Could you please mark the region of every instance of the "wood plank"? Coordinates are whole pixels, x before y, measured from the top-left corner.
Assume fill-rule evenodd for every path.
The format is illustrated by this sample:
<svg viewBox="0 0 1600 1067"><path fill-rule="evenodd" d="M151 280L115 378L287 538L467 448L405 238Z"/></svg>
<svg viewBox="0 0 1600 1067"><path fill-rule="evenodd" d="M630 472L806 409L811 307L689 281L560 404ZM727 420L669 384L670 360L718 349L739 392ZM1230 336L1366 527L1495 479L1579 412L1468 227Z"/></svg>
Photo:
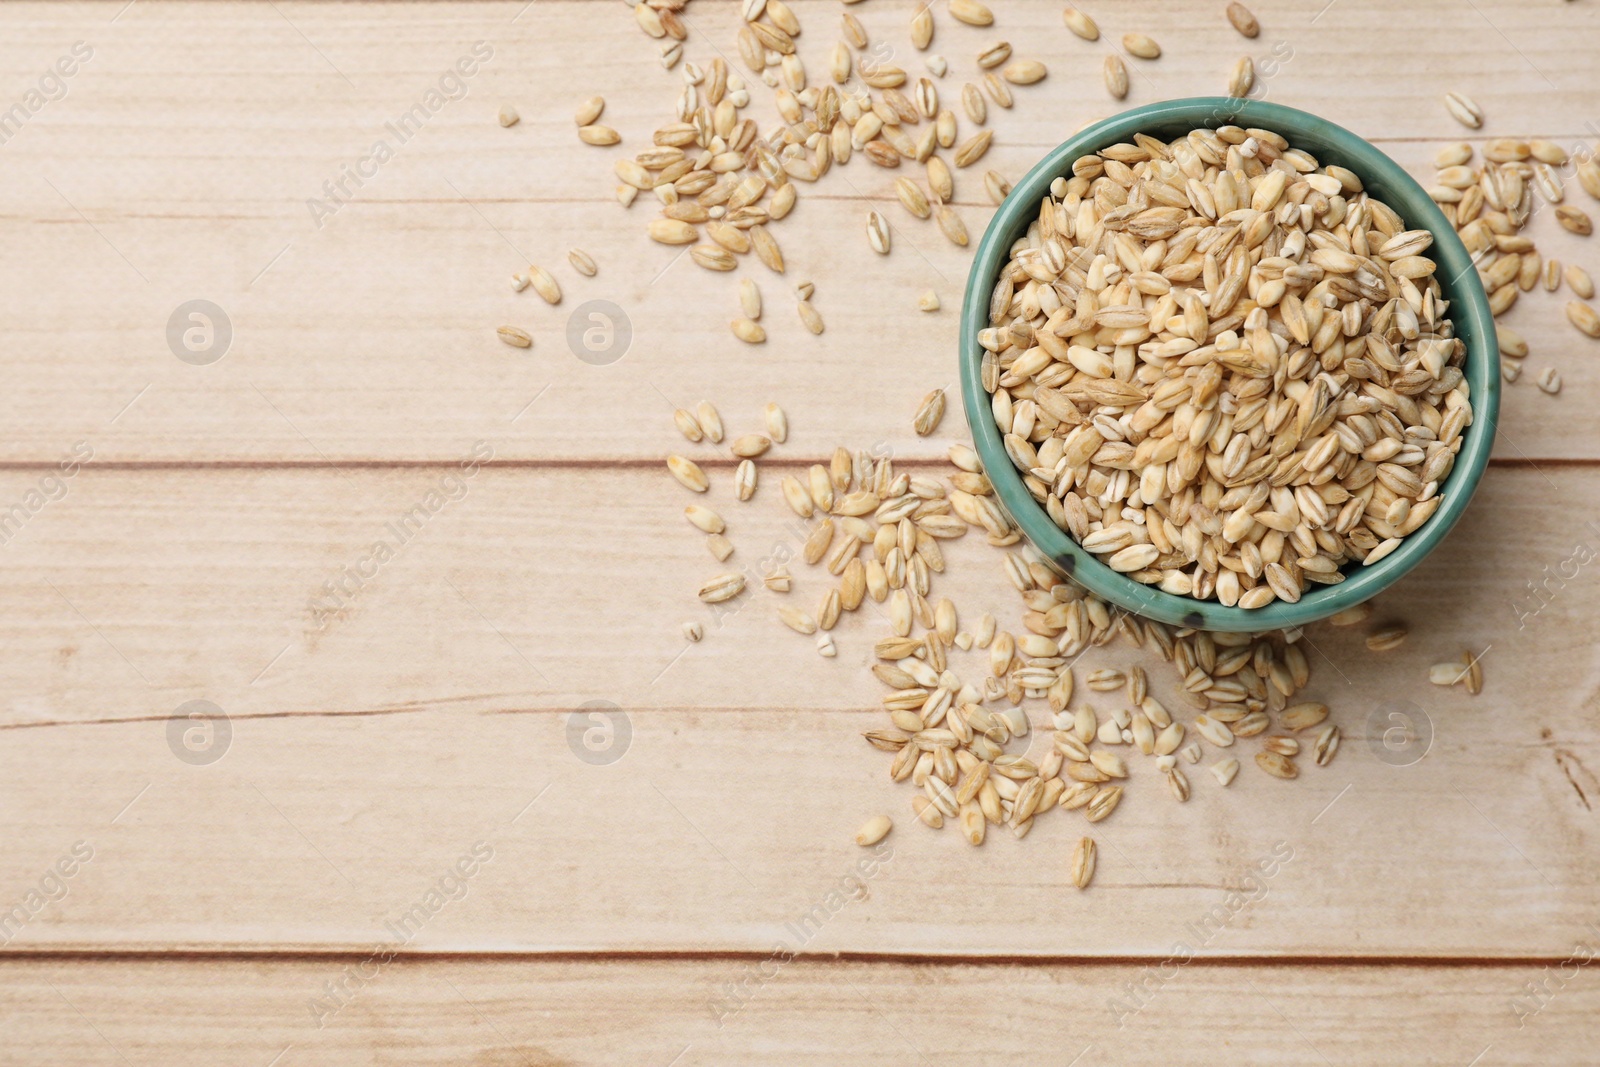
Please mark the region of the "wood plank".
<svg viewBox="0 0 1600 1067"><path fill-rule="evenodd" d="M1575 966L1562 984L1548 977L1556 967L1348 967L1170 966L1159 973L1134 966L966 967L752 961L563 963L394 962L351 981L348 1002L319 1028L309 1002L362 960L240 962L217 964L17 961L0 965L0 986L15 1009L1 1054L7 1063L119 1064L141 1060L181 1065L219 1062L310 1064L461 1064L488 1065L680 1064L1005 1063L1049 1053L1053 1060L1119 1064L1164 1064L1207 1056L1243 1064L1380 1064L1429 1062L1538 1065L1581 1061L1592 1046L1592 1021L1600 996ZM1550 981L1549 1004L1520 1027L1510 1005L1527 982ZM716 1014L730 987L758 969L768 975L739 1012ZM1146 1007L1118 1019L1109 1004L1147 974Z"/></svg>
<svg viewBox="0 0 1600 1067"><path fill-rule="evenodd" d="M235 714L403 711L432 707L568 709L596 695L634 706L711 709L760 707L857 708L876 704L880 688L856 667L886 625L874 607L841 626L839 661L820 661L810 643L776 626L777 595L758 589L721 617L693 598L701 582L722 571L747 569L753 580L774 561L796 557L807 529L786 509L776 483L787 469L763 459L761 486L750 504L733 499L730 467L713 467L711 492L696 499L658 468L482 468L469 479L452 470L103 470L89 464L66 483L66 494L16 526L6 510L46 482L33 472L0 472L0 516L9 581L1 588L0 724L17 726L161 716L191 696L224 700ZM1384 614L1415 624L1417 635L1390 658L1368 659L1355 633L1319 626L1310 637L1347 671L1377 662L1413 682L1442 654L1499 643L1511 670L1587 690L1595 622L1582 592L1589 570L1564 580L1555 572L1578 543L1594 536L1585 514L1553 511L1554 504L1600 497L1600 472L1581 467L1492 468L1461 525L1434 556L1379 602ZM1002 575L1000 554L974 536L948 543L949 566L934 590L955 600L969 623L985 610L1016 628L1021 605ZM690 501L707 503L725 515L736 554L719 565L679 510ZM810 610L827 588L826 575L796 563L793 601ZM680 623L700 620L710 633L703 645L687 646ZM376 566L373 546L381 540L395 557ZM795 691L801 671L829 682ZM1528 583L1550 582L1543 610Z"/></svg>
<svg viewBox="0 0 1600 1067"><path fill-rule="evenodd" d="M367 712L449 706L468 710L570 706L596 695L638 707L865 707L877 701L878 685L853 667L886 624L866 607L839 632L842 660L821 662L809 642L777 626L775 593L742 596L723 617L693 598L702 580L733 568L759 577L772 562L796 557L807 530L783 505L776 482L791 469L770 453L754 502L734 500L730 466L710 467L711 493L695 499L661 469L481 469L469 478L457 470L104 470L88 465L64 483L66 494L17 526L8 509L48 482L31 472L0 472L1 567L3 723L10 726L165 715L182 699L225 694L234 713ZM1555 502L1597 499L1600 473L1581 467L1493 468L1459 528L1438 552L1379 603L1391 615L1418 625L1418 635L1392 658L1369 660L1352 633L1320 627L1311 636L1348 670L1374 661L1411 674L1447 651L1497 643L1534 676L1583 683L1595 626L1581 591L1588 569L1567 580L1554 573L1578 542L1594 536L1581 509L1557 513ZM1019 602L1003 577L1000 555L974 536L949 543L950 565L933 590L954 599L968 622L985 611L1018 626ZM717 564L679 509L701 501L725 514L735 557ZM827 589L826 574L796 562L794 600L809 609ZM686 646L681 625L693 618L710 631L703 645ZM795 691L788 678L818 669L830 685ZM1543 609L1527 584L1550 581ZM375 566L378 541L396 557Z"/></svg>
<svg viewBox="0 0 1600 1067"><path fill-rule="evenodd" d="M1298 856L1208 950L1229 954L1530 956L1558 951L1593 917L1597 737L1592 700L1599 661L1583 566L1534 615L1524 584L1555 573L1596 532L1551 503L1600 497L1600 471L1496 469L1446 547L1383 601L1376 621L1409 620L1415 635L1381 659L1360 648L1361 632L1313 628L1313 697L1329 701L1348 737L1336 763L1283 784L1248 767L1228 792L1196 768L1194 802L1178 807L1153 780L1137 788L1102 831L1102 866L1093 894L1064 890L1068 846L1083 829L1076 815L1053 814L1022 844L1001 833L981 852L910 822L906 791L885 778L886 759L855 736L880 720L877 685L862 669L883 622L852 616L836 633L842 655L830 662L771 618L775 597L764 592L690 648L677 623L698 613L690 590L718 568L674 511L688 495L657 471L482 469L324 631L310 626L304 601L441 479L440 471L96 471L91 465L5 545L9 581L0 590L8 774L0 782L0 833L8 842L0 886L27 887L80 838L98 850L68 896L25 926L13 946L350 945L369 941L479 839L498 851L470 898L427 925L417 945L438 950L760 949L825 894L860 856L849 836L870 813L894 814L896 858L816 941L816 950L1067 956L1146 954L1165 949L1186 920L1200 921L1281 840ZM954 544L939 587L967 611L1017 616L993 550L970 537ZM730 504L724 470L710 499L728 513L741 564L793 541L769 473L755 504ZM180 761L169 746L169 715L189 699L213 700L231 716L231 748L208 767ZM573 709L590 700L610 701L627 714L632 739L618 762L590 766L570 747ZM1389 701L1432 723L1432 748L1414 766L1378 759ZM1485 647L1486 694L1476 700L1426 684L1427 663ZM1168 668L1149 660L1155 693L1177 708ZM1082 668L1129 662L1116 645L1087 655ZM0 501L19 498L25 475L0 474ZM810 605L822 586L807 574L792 596Z"/></svg>
<svg viewBox="0 0 1600 1067"><path fill-rule="evenodd" d="M81 439L105 461L451 460L464 436L494 438L503 457L654 458L673 441L667 412L705 396L741 412L777 397L793 408L797 444L821 450L840 440L881 440L904 456L937 454L943 444L911 435L908 414L927 388L953 381L956 312L966 255L890 207L898 251L886 259L868 254L859 230L867 203L888 204L892 174L859 165L834 172L777 232L791 268L782 280L751 266L767 294L771 342L752 350L727 334L735 281L706 275L644 238L645 204L624 212L610 197L612 152L578 145L569 118L575 96L601 90L628 145L643 144L681 82L618 6L575 0L507 3L202 5L145 1L114 20L122 2L8 6L0 76L26 86L79 39L96 49L67 87L9 138L0 237L11 251L0 277L10 295L0 325L13 338L0 462L51 463ZM1593 138L1583 122L1600 107L1589 65L1600 24L1591 6L1483 2L1464 15L1451 8L1345 0L1324 18L1284 1L1257 5L1264 35L1247 45L1209 5L1129 4L1103 14L1106 40L1092 47L1066 33L1051 5L1001 4L993 32L941 21L937 45L953 62L947 96L972 72L970 55L998 34L1026 44L1053 72L994 123L1000 138L984 164L1016 175L1075 126L1111 110L1099 84L1098 53L1127 28L1158 28L1167 54L1137 67L1129 104L1219 90L1234 55L1292 55L1266 83L1269 98L1319 111L1376 139L1421 177L1437 142L1460 135L1438 101L1445 89L1470 91L1490 113L1485 134ZM1550 362L1567 378L1565 398L1552 402L1526 382L1508 392L1502 457L1600 457L1600 414L1576 401L1600 385L1589 342L1564 324L1556 297L1531 294L1511 319L1536 348L1529 378ZM306 205L480 39L495 50L458 100L445 105L320 229ZM197 297L219 303L233 324L233 345L221 362L199 368L173 358L164 332L175 307ZM564 339L569 318L585 300L609 300L629 315L635 340L619 363L595 367L575 359ZM704 0L692 10L691 59L729 48L738 5ZM526 257L556 265L569 297L557 310L504 286ZM797 0L804 52L817 70L837 17L832 0ZM811 277L829 332L812 339L789 309L788 284ZM901 36L910 0L861 12L873 34L919 65ZM1590 247L1541 218L1532 232L1554 255L1583 261ZM974 176L960 176L957 205L975 234L990 214ZM1451 25L1451 59L1417 58L1414 40ZM505 348L492 330L519 321L539 338L530 354ZM590 282L561 262L571 245L587 247L603 266ZM931 286L946 304L936 316L913 311L914 295ZM521 108L522 125L503 131L491 118L506 100ZM551 39L584 65L548 62ZM1383 76L1352 76L1352 57Z"/></svg>

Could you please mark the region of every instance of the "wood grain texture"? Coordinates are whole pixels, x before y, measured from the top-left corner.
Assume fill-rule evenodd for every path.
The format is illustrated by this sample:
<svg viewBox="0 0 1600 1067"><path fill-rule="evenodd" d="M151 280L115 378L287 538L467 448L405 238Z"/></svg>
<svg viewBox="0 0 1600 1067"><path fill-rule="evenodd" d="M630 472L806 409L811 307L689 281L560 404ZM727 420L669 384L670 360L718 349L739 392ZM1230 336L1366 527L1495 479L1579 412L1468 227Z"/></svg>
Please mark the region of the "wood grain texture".
<svg viewBox="0 0 1600 1067"><path fill-rule="evenodd" d="M375 968L355 958L208 964L25 962L0 963L0 975L18 1012L0 1049L0 1064L71 1061L89 1067L147 1061L186 1065L217 1062L356 1065L396 1063L544 1067L614 1064L1003 1064L1028 1058L1113 1064L1169 1064L1178 1053L1194 1062L1288 1065L1438 1063L1546 1064L1583 1062L1592 1046L1592 1017L1600 1005L1591 976L1575 967L1559 987L1544 966L1360 968L1169 965L1159 971L1131 965L937 968L886 964L794 963L742 960L530 964L402 961ZM1519 1027L1511 1001L1540 979L1551 983L1547 1006ZM340 981L348 981L347 1005L318 1025L310 1002ZM1139 984L1145 1007L1119 1015L1111 1003L1135 1004L1126 987ZM725 1011L739 982L750 992L743 1010Z"/></svg>
<svg viewBox="0 0 1600 1067"><path fill-rule="evenodd" d="M827 661L772 617L780 598L761 589L719 624L691 591L718 569L677 509L690 495L659 470L483 470L322 631L308 626L305 600L442 477L437 471L104 472L88 468L7 547L5 687L13 696L3 733L14 771L0 787L7 884L26 885L80 837L102 851L68 899L20 932L16 946L359 945L480 838L500 851L471 900L428 926L418 944L446 950L756 950L850 868L854 827L877 810L895 816L897 859L873 885L873 900L831 924L817 950L1087 957L1161 952L1183 921L1206 914L1280 840L1301 856L1209 951L1282 956L1520 956L1550 953L1593 916L1599 740L1591 712L1599 674L1586 569L1536 602L1524 587L1600 536L1579 522L1540 521L1553 499L1595 500L1600 471L1494 470L1462 526L1434 557L1381 602L1373 624L1404 620L1416 628L1406 645L1378 657L1360 645L1366 628L1312 627L1312 698L1328 701L1347 738L1335 764L1281 784L1249 765L1226 792L1194 767L1195 800L1177 806L1141 760L1127 802L1101 829L1102 865L1093 894L1065 890L1067 849L1085 824L1055 812L1021 845L1000 832L981 852L911 821L908 789L887 781L887 759L857 737L882 722L880 685L863 669L887 624L867 611L837 629L840 658ZM972 535L953 544L935 590L1014 627L1019 613L995 552ZM710 501L725 510L741 567L797 541L769 473L755 502L733 503L723 470ZM170 716L189 699L210 699L232 716L232 746L211 766L180 763L170 747ZM610 765L585 765L569 746L592 722L570 714L594 700L625 712L632 735ZM1488 691L1478 699L1427 684L1427 665L1466 649L1482 653ZM1393 709L1430 723L1431 740L1380 758ZM1144 655L1156 695L1180 708L1170 667ZM1120 643L1087 653L1078 671L1131 662ZM810 607L825 585L799 563L793 601ZM678 633L682 619L701 618L710 634L692 647ZM981 677L983 659L955 658L955 670ZM1081 694L1104 712L1121 696ZM14 497L20 473L0 480Z"/></svg>
<svg viewBox="0 0 1600 1067"><path fill-rule="evenodd" d="M841 659L829 662L775 619L780 596L755 588L720 616L693 596L703 581L726 570L748 571L752 584L772 565L796 558L808 529L781 502L779 456L767 463L754 501L735 501L729 465L710 467L714 488L697 498L655 464L634 469L481 467L470 479L455 469L134 471L83 467L64 492L16 528L2 550L11 580L0 588L4 692L0 724L13 727L166 716L181 700L204 697L226 704L230 714L335 714L449 708L471 711L562 709L599 696L630 706L693 709L868 707L882 689L860 666L887 623L871 601L840 630ZM1437 553L1380 600L1378 620L1409 621L1416 635L1390 657L1369 655L1354 632L1318 625L1309 636L1327 655L1312 658L1319 682L1404 686L1413 699L1438 696L1424 681L1428 662L1494 643L1484 669L1511 672L1484 699L1514 699L1521 680L1543 680L1575 710L1590 701L1597 683L1588 569L1561 563L1597 536L1586 510L1556 511L1559 502L1600 500L1600 471L1561 467L1491 470L1461 524ZM973 534L947 545L949 564L933 591L953 598L970 625L984 610L1018 630L1021 603L1003 577L1001 553ZM736 555L718 564L681 513L687 503L707 503L724 515ZM826 572L795 561L793 602L811 611L829 586ZM0 473L0 502L22 501L43 475ZM693 619L710 631L705 643L690 646L680 628ZM381 542L394 556L379 564Z"/></svg>
<svg viewBox="0 0 1600 1067"><path fill-rule="evenodd" d="M669 409L708 396L749 410L777 396L794 406L807 443L830 448L835 438L887 440L904 455L929 454L908 426L918 396L954 378L954 337L967 255L892 204L892 173L857 162L807 190L794 217L773 228L790 266L784 278L745 264L767 293L769 343L752 349L729 335L736 285L645 239L646 203L624 210L613 200L611 164L666 119L681 81L621 11L589 0L494 4L138 4L114 21L120 3L10 7L0 66L5 83L26 86L78 39L95 48L60 100L49 102L3 145L9 167L0 235L10 252L0 278L10 294L0 325L14 339L0 461L48 462L82 439L108 460L449 460L463 434L501 439L503 455L525 458L656 457L670 438ZM1219 91L1237 54L1275 62L1266 97L1319 112L1372 138L1423 179L1438 142L1462 135L1439 100L1448 88L1470 92L1489 112L1484 134L1593 139L1600 97L1588 70L1600 23L1591 4L1388 7L1340 0L1322 15L1287 2L1258 5L1263 36L1240 39L1213 4L1127 4L1101 14L1106 37L1094 47L1066 33L1053 4L1003 4L993 31L941 21L935 48L950 57L947 98L974 74L976 49L1002 35L1049 64L1051 76L990 117L998 141L980 165L957 176L957 209L975 235L991 213L978 178L990 166L1016 177L1078 125L1115 110L1099 83L1100 56L1125 29L1153 28L1167 49L1159 62L1134 62L1129 105ZM1593 344L1563 322L1558 298L1531 293L1510 320L1534 345L1529 380L1508 391L1501 457L1600 457L1595 413L1578 399L1600 385ZM192 367L171 356L164 329L176 306L195 297L216 301L232 320L233 344L221 363ZM565 340L570 317L589 299L624 308L634 333L628 354L607 367L579 362ZM386 128L481 40L494 54L404 145ZM386 137L396 151L335 215L316 221L307 204ZM703 0L691 10L690 59L730 49L737 4ZM603 92L623 148L589 149L574 138L572 106L590 92ZM833 0L799 0L803 55L818 72L837 31ZM904 40L908 3L863 7L867 27L910 70L922 64ZM530 259L553 266L568 295L554 310L505 282ZM870 255L861 230L868 203L884 208L897 231L893 256ZM1584 262L1593 247L1541 217L1531 231L1550 254ZM791 310L789 286L809 277L828 332L814 339ZM501 323L521 324L537 337L531 353L507 348L493 334ZM1560 368L1568 392L1553 402L1530 384L1545 364ZM1452 58L1416 56L1414 41L1434 34L1449 23ZM600 276L582 280L563 260L576 244L600 261ZM931 316L913 311L923 288L939 292L945 309ZM505 101L521 109L522 124L502 130L492 118ZM847 382L856 398L838 404L833 389ZM550 63L549 40L574 62ZM755 114L776 114L758 94Z"/></svg>

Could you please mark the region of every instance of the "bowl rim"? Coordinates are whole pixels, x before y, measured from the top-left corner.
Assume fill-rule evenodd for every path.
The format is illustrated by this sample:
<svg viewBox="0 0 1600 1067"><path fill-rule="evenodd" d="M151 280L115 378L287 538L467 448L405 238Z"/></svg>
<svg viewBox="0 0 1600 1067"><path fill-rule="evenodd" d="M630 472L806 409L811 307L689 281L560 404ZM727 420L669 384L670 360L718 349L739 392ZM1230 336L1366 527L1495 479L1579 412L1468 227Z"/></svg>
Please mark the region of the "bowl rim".
<svg viewBox="0 0 1600 1067"><path fill-rule="evenodd" d="M1189 97L1141 106L1089 125L1046 154L1013 188L994 214L973 256L963 302L959 354L963 401L969 429L999 503L1028 541L1062 573L1116 607L1168 624L1230 632L1259 632L1307 624L1368 600L1412 570L1456 525L1481 481L1496 434L1500 394L1499 353L1493 318L1472 258L1436 203L1400 165L1358 135L1319 116L1281 104L1221 97ZM1310 588L1295 604L1277 600L1259 609L1245 609L1168 593L1120 574L1085 550L1033 499L1004 449L981 378L980 330L985 329L992 285L1016 237L1025 232L1055 176L1070 174L1071 161L1152 128L1185 125L1195 128L1237 125L1277 131L1296 148L1312 141L1319 163L1344 166L1383 190L1381 198L1405 218L1409 227L1429 229L1456 333L1468 346L1464 365L1474 412L1452 470L1439 490L1445 499L1433 516L1383 560L1348 575L1342 584Z"/></svg>

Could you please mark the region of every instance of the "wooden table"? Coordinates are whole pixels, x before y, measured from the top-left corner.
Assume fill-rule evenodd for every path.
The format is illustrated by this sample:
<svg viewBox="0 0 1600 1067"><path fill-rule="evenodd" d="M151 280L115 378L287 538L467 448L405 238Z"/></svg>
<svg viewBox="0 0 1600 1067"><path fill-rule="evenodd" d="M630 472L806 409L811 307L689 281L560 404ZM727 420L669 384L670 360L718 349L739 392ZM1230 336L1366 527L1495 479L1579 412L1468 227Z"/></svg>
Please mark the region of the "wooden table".
<svg viewBox="0 0 1600 1067"><path fill-rule="evenodd" d="M611 163L668 117L680 81L621 5L593 0L338 4L107 2L0 8L0 106L15 104L0 147L6 400L1 426L0 909L13 909L0 958L0 1063L213 1064L1179 1063L1592 1063L1600 978L1582 964L1599 944L1596 566L1562 562L1600 546L1600 359L1560 314L1565 295L1526 294L1509 319L1535 350L1505 401L1496 457L1472 510L1447 545L1377 606L1413 636L1381 657L1365 651L1362 629L1312 628L1313 696L1333 704L1345 750L1291 784L1246 769L1228 791L1201 772L1186 806L1146 782L1101 829L1100 874L1086 893L1065 878L1077 816L1052 815L1024 842L996 833L981 850L919 826L860 731L878 722L879 687L864 669L880 620L849 618L832 661L776 624L768 595L715 626L692 592L717 567L678 514L687 495L662 472L674 408L711 398L735 431L758 430L762 403L783 403L794 427L752 504L733 501L729 462L707 462L743 566L794 540L775 481L847 444L930 468L965 431L956 409L927 440L909 428L917 398L950 383L965 254L893 204L890 173L860 163L827 177L779 227L788 274L746 265L768 298L763 347L730 336L736 285L645 239L649 205L618 206ZM1100 84L1100 57L1125 30L1152 32L1166 54L1135 66L1130 104L1221 90L1235 57L1256 56L1268 98L1317 111L1371 138L1422 177L1439 143L1461 137L1440 97L1460 89L1485 107L1484 135L1589 143L1600 129L1593 2L1256 3L1263 34L1245 42L1223 21L1221 1L1093 3L1106 38L1092 46L1065 33L1057 4L1001 0L990 31L937 21L954 95L981 45L1002 37L1051 67L994 125L990 165L1014 177L1080 124L1114 109ZM1017 617L995 550L967 537L940 581L964 612ZM570 314L591 299L626 310L632 346L606 365L577 360L564 337ZM687 59L732 51L737 3L695 0ZM213 301L232 328L225 356L201 332L176 359L168 322L188 300ZM852 9L910 70L909 3L874 0ZM579 145L570 115L588 94L603 93L624 149ZM1484 657L1483 696L1429 686L1426 666L1467 649ZM837 2L793 0L813 70L836 38ZM879 810L896 817L892 856L861 877L852 832ZM480 43L489 49L403 139L388 130ZM1545 253L1600 268L1592 246L1542 216L1531 231ZM553 266L567 292L559 309L505 284L531 260ZM620 715L602 758L580 759L592 700ZM812 338L791 310L788 286L810 278L828 331ZM974 172L959 172L956 208L977 234L991 211ZM872 256L861 231L870 204L897 227L893 255ZM1385 749L1393 708L1410 708L1419 739ZM592 281L565 267L572 245L600 262ZM530 352L497 341L502 322L536 335ZM359 167L366 177L335 205L324 188ZM1550 364L1566 379L1553 399L1531 383ZM1170 668L1148 661L1157 694L1173 694ZM410 521L391 559L370 550ZM711 631L689 647L679 629L692 618ZM197 700L227 717L189 720ZM930 287L944 310L914 309Z"/></svg>

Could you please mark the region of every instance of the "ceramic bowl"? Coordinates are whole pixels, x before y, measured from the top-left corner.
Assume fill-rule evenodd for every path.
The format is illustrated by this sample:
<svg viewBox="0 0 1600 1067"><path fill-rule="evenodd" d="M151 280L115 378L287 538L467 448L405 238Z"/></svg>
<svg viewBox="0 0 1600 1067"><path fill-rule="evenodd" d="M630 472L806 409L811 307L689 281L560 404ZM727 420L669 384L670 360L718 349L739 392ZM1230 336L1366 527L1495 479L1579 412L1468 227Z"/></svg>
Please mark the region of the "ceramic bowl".
<svg viewBox="0 0 1600 1067"><path fill-rule="evenodd" d="M1500 396L1499 351L1487 298L1467 250L1425 190L1382 151L1344 128L1311 114L1275 103L1203 96L1162 102L1133 109L1088 127L1050 152L1017 184L995 214L976 250L965 294L960 336L960 369L967 420L999 501L1026 538L1062 573L1114 606L1169 624L1220 631L1253 632L1303 625L1366 601L1401 578L1439 545L1463 514L1486 467L1494 437ZM1005 451L981 379L980 331L987 326L987 310L993 285L1014 241L1025 233L1055 177L1069 175L1073 160L1144 132L1166 141L1196 129L1231 125L1275 131L1322 162L1347 167L1361 178L1366 190L1398 212L1408 228L1425 228L1435 234L1431 254L1457 335L1466 345L1465 371L1475 412L1452 470L1439 490L1445 499L1433 516L1389 555L1371 566L1347 564L1343 583L1309 588L1295 604L1277 600L1259 609L1245 609L1168 593L1132 580L1081 548L1032 497Z"/></svg>

